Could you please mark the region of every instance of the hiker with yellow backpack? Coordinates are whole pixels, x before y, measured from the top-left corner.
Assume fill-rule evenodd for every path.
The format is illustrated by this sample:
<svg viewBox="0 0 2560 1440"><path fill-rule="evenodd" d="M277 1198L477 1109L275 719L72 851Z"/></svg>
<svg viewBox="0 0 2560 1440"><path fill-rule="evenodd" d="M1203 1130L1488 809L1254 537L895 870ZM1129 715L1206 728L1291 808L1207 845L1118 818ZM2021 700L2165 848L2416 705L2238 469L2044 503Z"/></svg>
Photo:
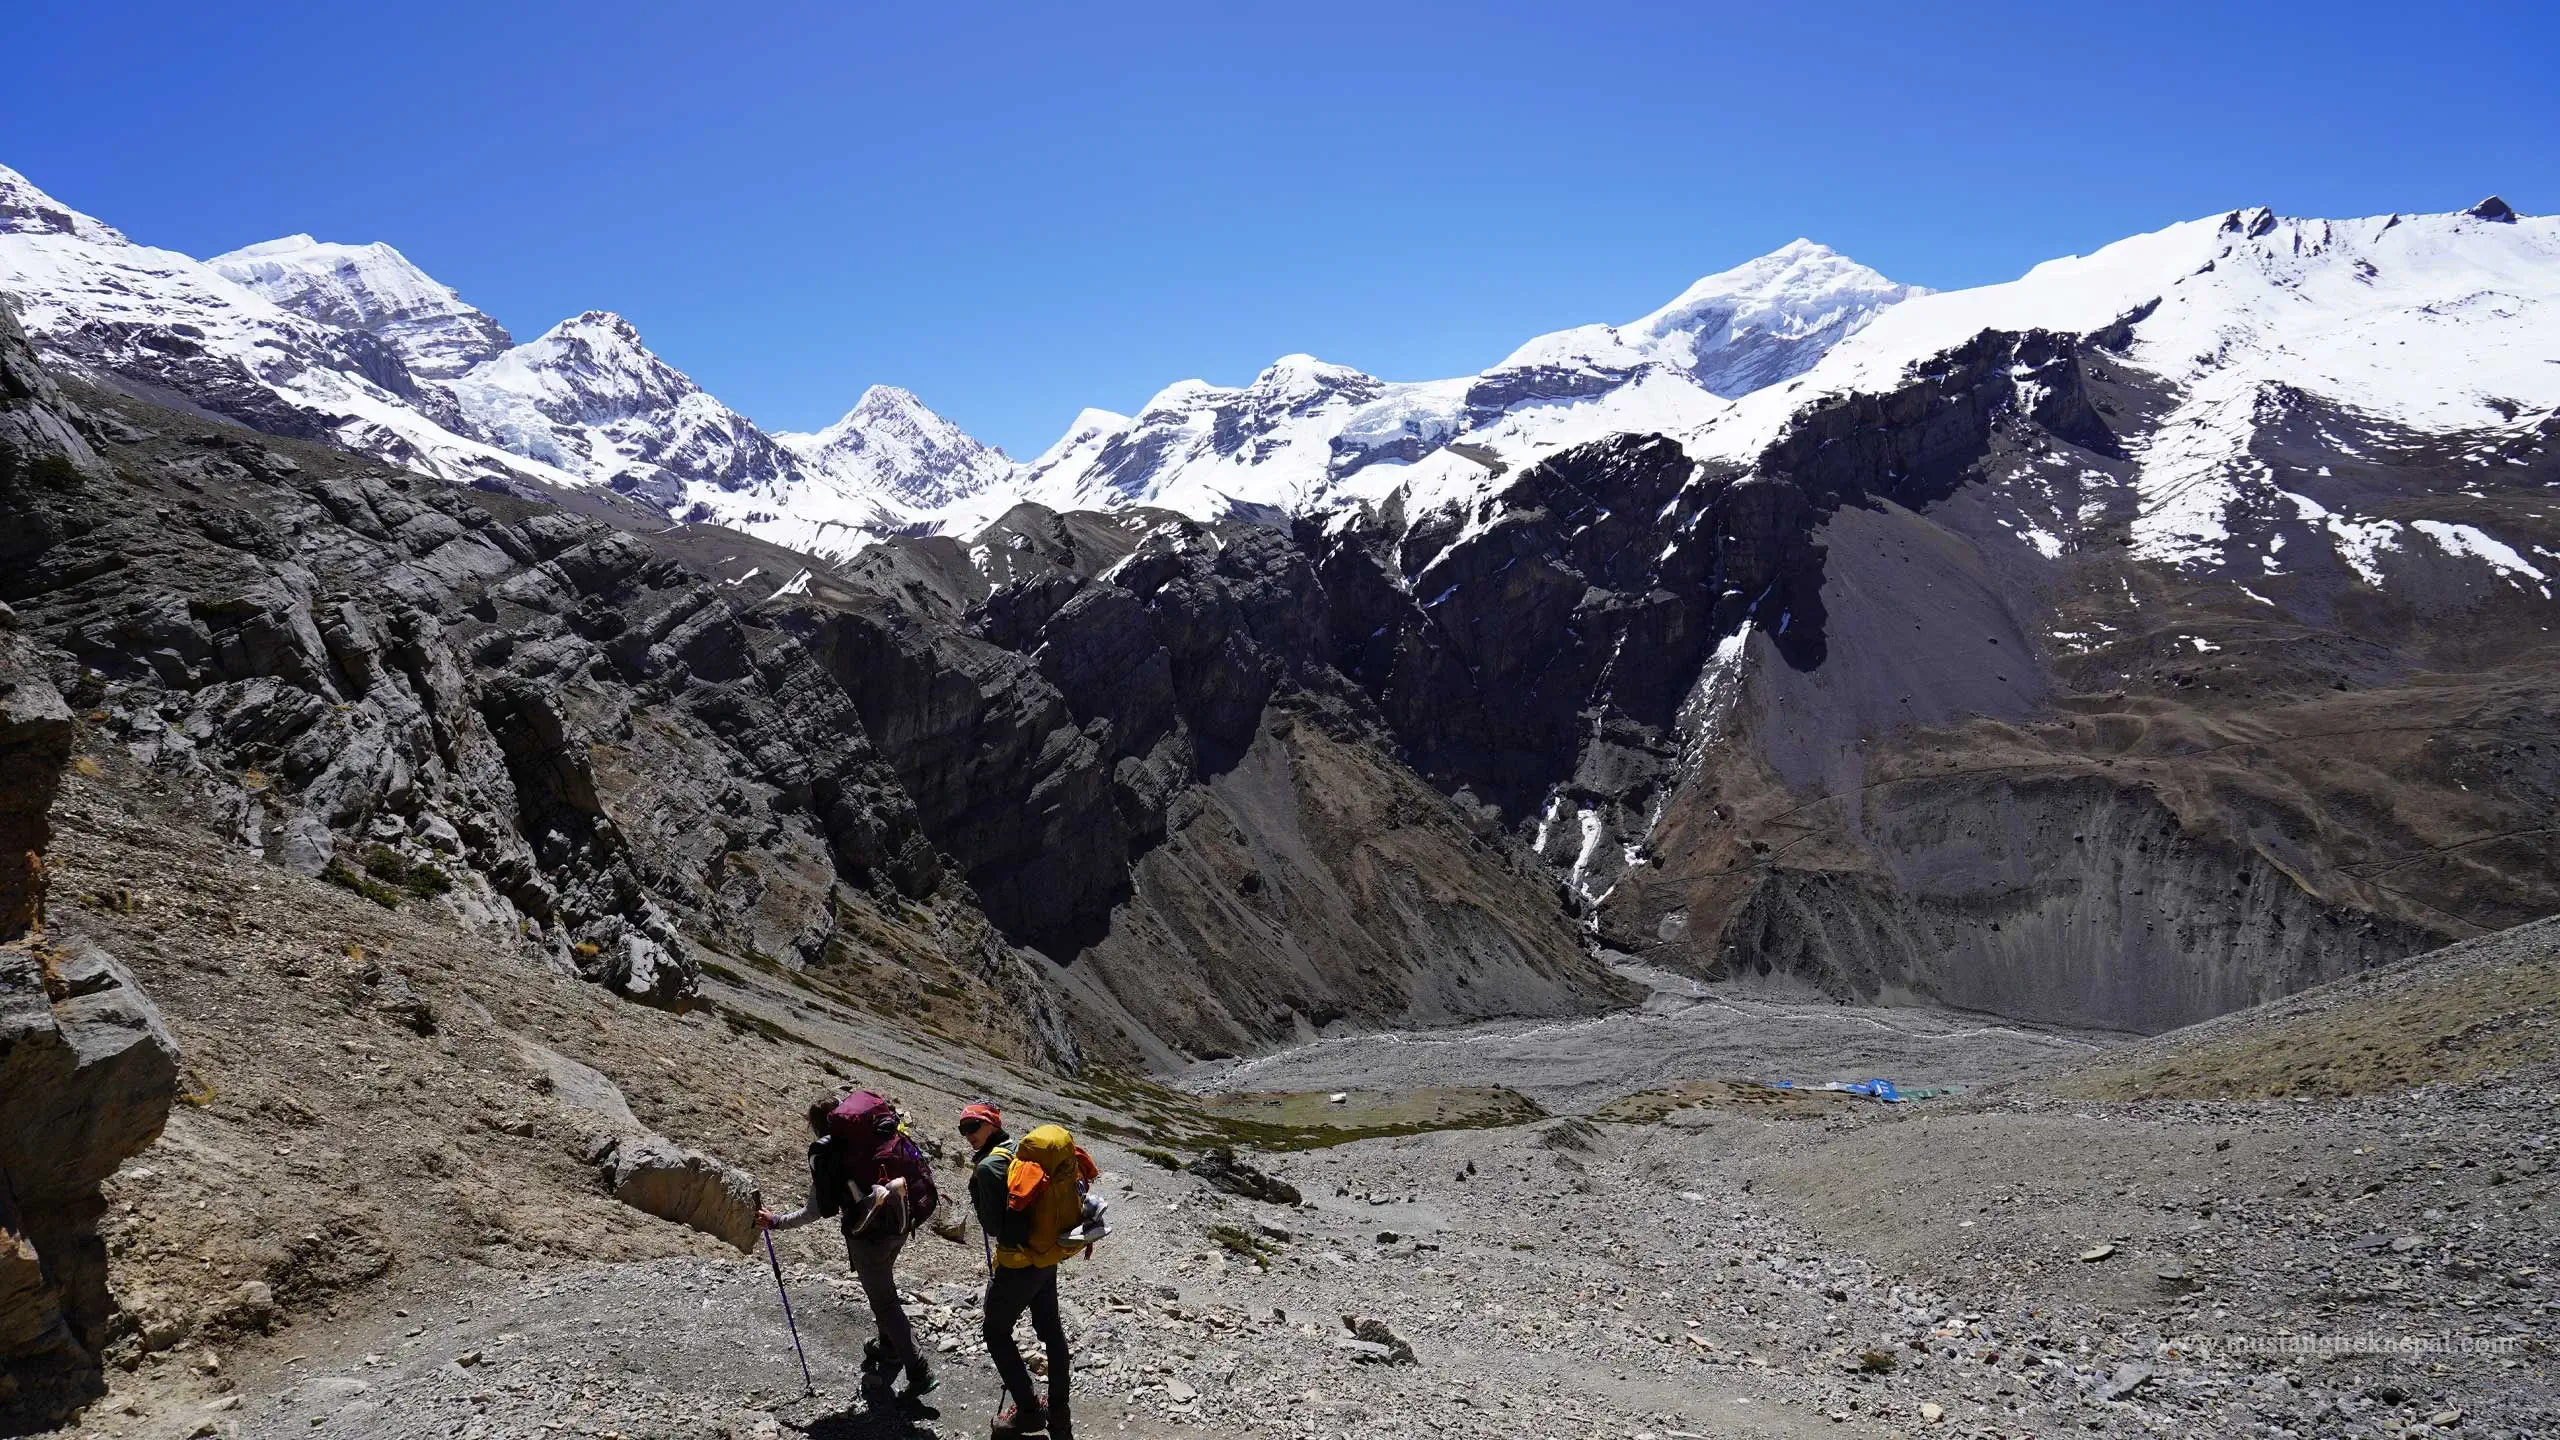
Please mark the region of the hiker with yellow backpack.
<svg viewBox="0 0 2560 1440"><path fill-rule="evenodd" d="M1091 1158L1063 1127L1044 1123L1016 1142L1006 1133L998 1107L981 1101L963 1108L959 1128L975 1154L969 1194L985 1238L990 1274L982 1305L982 1335L1008 1396L990 1431L996 1440L1047 1433L1054 1440L1073 1440L1069 1406L1071 1360L1057 1292L1057 1265L1109 1233L1102 1202L1088 1190L1097 1173ZM1046 1352L1047 1401L1034 1392L1031 1372L1015 1340L1014 1328L1027 1311Z"/></svg>

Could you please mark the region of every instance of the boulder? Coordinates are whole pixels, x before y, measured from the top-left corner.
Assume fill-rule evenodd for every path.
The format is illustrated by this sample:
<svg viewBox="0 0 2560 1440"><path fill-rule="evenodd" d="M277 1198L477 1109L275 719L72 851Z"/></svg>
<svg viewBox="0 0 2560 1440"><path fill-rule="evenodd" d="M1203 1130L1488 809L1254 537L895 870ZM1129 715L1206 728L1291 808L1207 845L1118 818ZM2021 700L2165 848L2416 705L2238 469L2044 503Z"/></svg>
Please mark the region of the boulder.
<svg viewBox="0 0 2560 1440"><path fill-rule="evenodd" d="M178 1053L156 1009L120 965L94 946L38 940L0 945L0 1372L14 1382L19 1408L45 1420L91 1392L115 1305L107 1285L106 1251L94 1228L104 1205L99 1185L119 1164L157 1139L175 1092Z"/></svg>
<svg viewBox="0 0 2560 1440"><path fill-rule="evenodd" d="M601 1161L603 1183L616 1199L639 1210L710 1234L744 1252L754 1248L758 1233L755 1222L762 1196L752 1178L737 1168L653 1133L617 1137Z"/></svg>
<svg viewBox="0 0 2560 1440"><path fill-rule="evenodd" d="M1385 1363L1396 1365L1411 1365L1419 1362L1410 1344L1378 1318L1345 1315L1341 1318L1355 1341L1383 1352Z"/></svg>
<svg viewBox="0 0 2560 1440"><path fill-rule="evenodd" d="M617 1085L595 1069L524 1037L515 1037L519 1052L527 1064L538 1072L533 1084L566 1110L603 1124L609 1133L638 1133L643 1129Z"/></svg>

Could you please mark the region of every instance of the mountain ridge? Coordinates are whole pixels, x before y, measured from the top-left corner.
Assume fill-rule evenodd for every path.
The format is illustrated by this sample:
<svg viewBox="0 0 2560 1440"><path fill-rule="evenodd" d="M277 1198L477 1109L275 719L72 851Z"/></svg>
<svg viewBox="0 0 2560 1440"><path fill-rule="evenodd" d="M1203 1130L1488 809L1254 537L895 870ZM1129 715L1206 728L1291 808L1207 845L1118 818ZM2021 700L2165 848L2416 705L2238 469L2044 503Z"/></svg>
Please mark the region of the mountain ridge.
<svg viewBox="0 0 2560 1440"><path fill-rule="evenodd" d="M1489 370L1444 380L1392 381L1301 353L1279 357L1242 387L1177 380L1129 416L1088 408L1041 455L1016 463L895 386L871 386L836 422L816 432L768 432L703 390L610 311L587 311L522 344L388 244L342 245L295 234L199 261L145 247L0 169L0 275L49 358L283 434L319 436L463 483L609 486L683 521L718 524L838 561L891 533L974 534L1023 501L1059 510L1153 507L1203 518L1274 520L1365 505L1419 509L1480 504L1526 463L1611 434L1670 434L1702 461L1738 461L1771 445L1813 403L1891 389L1908 370L1990 328L2129 335L2135 360L2182 389L2180 417L2147 444L2143 554L2206 561L2233 545L2231 526L2304 518L2363 556L2417 542L2463 549L2540 585L2553 573L2537 556L2473 529L2379 528L2307 490L2273 491L2249 469L2246 437L2276 423L2290 393L2322 395L2411 434L2488 421L2519 434L2560 403L2531 340L2560 310L2560 223L2491 200L2449 215L2298 221L2255 208L2178 224L2039 265L2014 282L1945 293L1897 283L1807 238L1694 282L1662 307L1621 325L1580 325L1529 339ZM2067 527L2058 513L2025 524L2048 544Z"/></svg>
<svg viewBox="0 0 2560 1440"><path fill-rule="evenodd" d="M291 327L307 360L285 376L260 372L249 384L284 392L266 403L134 351L83 347L40 314L30 332L57 359L213 403L210 408L290 433L315 433L465 482L497 481L510 468L541 484L602 484L645 499L678 518L708 521L841 558L884 533L973 531L1016 502L1166 506L1202 516L1284 514L1376 496L1345 484L1370 466L1403 467L1455 440L1544 447L1691 418L1714 398L1801 368L1884 306L1916 293L1805 239L1690 285L1669 304L1623 326L1583 326L1532 339L1491 370L1441 381L1395 382L1303 355L1282 356L1244 388L1184 380L1165 387L1133 418L1088 409L1040 458L1016 464L896 387L871 387L837 422L815 433L763 431L649 350L626 321L588 335L609 311L588 311L523 344L387 243L341 244L296 234L198 261L155 251L162 284L122 288L160 301L159 313L134 316L166 334L194 324L209 289L234 306L254 295L268 324ZM0 172L0 203L26 213L19 230L45 230L110 252L138 248L118 231L49 197L15 172ZM24 259L0 280L59 297L71 330L101 287L62 287Z"/></svg>

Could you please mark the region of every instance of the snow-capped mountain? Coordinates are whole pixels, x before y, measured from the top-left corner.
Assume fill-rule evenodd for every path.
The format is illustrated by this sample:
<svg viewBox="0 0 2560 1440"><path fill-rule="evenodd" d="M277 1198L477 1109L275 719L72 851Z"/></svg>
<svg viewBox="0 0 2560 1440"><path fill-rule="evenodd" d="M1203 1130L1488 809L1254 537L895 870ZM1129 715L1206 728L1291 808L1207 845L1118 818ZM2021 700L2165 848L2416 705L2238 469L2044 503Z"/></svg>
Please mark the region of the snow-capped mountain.
<svg viewBox="0 0 2560 1440"><path fill-rule="evenodd" d="M1926 291L1893 282L1819 244L1800 239L1756 260L1697 281L1669 304L1626 325L1586 325L1538 337L1479 375L1429 382L1392 382L1303 354L1284 357L1243 388L1187 380L1158 393L1133 419L1087 410L1058 445L1027 466L1013 494L1064 509L1146 504L1200 516L1302 513L1414 484L1406 468L1435 455L1426 489L1485 476L1485 456L1510 465L1552 449L1614 432L1688 429L1721 412L1729 398L1795 375L1892 306Z"/></svg>
<svg viewBox="0 0 2560 1440"><path fill-rule="evenodd" d="M1305 355L1284 356L1243 387L1182 381L1130 415L1088 409L1037 459L1018 465L893 386L873 386L837 423L814 433L767 433L648 349L630 322L604 310L578 315L524 345L387 244L339 245L296 234L203 261L140 244L0 168L0 287L47 358L73 371L274 432L321 438L459 482L510 476L561 486L606 485L688 520L726 525L822 555L845 556L889 532L973 533L1022 499L1064 510L1154 506L1205 519L1306 514L1401 496L1408 512L1474 500L1547 453L1612 434L1671 434L1699 458L1751 463L1829 396L1881 393L1985 330L2103 336L2155 387L2159 412L2126 431L2140 511L2128 542L2136 557L2205 568L2276 565L2277 522L2309 524L2370 577L2382 553L2435 531L2361 513L2352 494L2272 470L2267 439L2315 410L2328 438L2353 450L2443 440L2486 462L2560 409L2560 218L2524 218L2494 201L2457 214L2298 221L2255 209L2189 222L2040 266L2011 283L1932 295L1804 240L1699 281L1646 317L1540 335L1479 375L1397 382ZM2519 577L2549 573L2527 553L2468 532L2443 541ZM2076 522L2061 497L2013 519L2045 547L2061 547Z"/></svg>
<svg viewBox="0 0 2560 1440"><path fill-rule="evenodd" d="M827 553L848 553L880 534L913 526L921 509L1011 472L1010 464L901 391L876 389L840 424L809 438L809 462L649 350L627 319L601 310L578 315L524 345L388 244L339 245L296 234L205 260L146 246L48 196L15 172L0 167L0 287L47 358L99 381L191 405L263 430L322 439L456 481L511 476L557 486L606 485L688 519L714 521Z"/></svg>
<svg viewBox="0 0 2560 1440"><path fill-rule="evenodd" d="M1757 391L1688 434L1692 454L1738 461L1758 455L1821 397L1891 390L1917 364L1989 330L2111 335L2129 365L2156 382L2164 408L2130 443L2139 508L2130 533L2134 556L2183 566L2270 571L2283 567L2279 522L2306 521L2376 584L2375 553L2435 532L2389 519L2357 517L2353 498L2315 498L2353 460L2442 441L2479 464L2499 464L2512 439L2547 425L2560 405L2560 216L2523 217L2495 198L2462 213L2327 220L2282 218L2261 207L2189 222L2040 265L2015 282L1912 299L1835 346L1794 382ZM2265 452L2281 431L2309 414L2336 460L2307 477L2287 477ZM2449 542L2513 576L2541 580L2547 570L2487 536L2464 534ZM2064 534L2070 517L2056 516L2044 533Z"/></svg>
<svg viewBox="0 0 2560 1440"><path fill-rule="evenodd" d="M801 459L805 466L849 492L873 495L921 513L1011 482L1017 467L998 449L984 445L923 404L913 393L895 386L875 385L866 390L852 409L835 423L815 433L777 433L774 438Z"/></svg>
<svg viewBox="0 0 2560 1440"><path fill-rule="evenodd" d="M174 400L271 432L321 439L456 480L511 473L570 480L455 432L433 412L451 406L411 373L400 352L368 331L341 328L295 313L187 255L137 244L112 227L57 202L14 171L0 166L0 288L47 359L72 371Z"/></svg>
<svg viewBox="0 0 2560 1440"><path fill-rule="evenodd" d="M769 437L790 459L773 479L734 487L696 486L687 491L684 518L732 527L822 557L845 558L886 534L951 530L951 515L991 499L1004 508L1018 469L1001 450L984 445L900 387L872 386L842 419L818 432L781 432Z"/></svg>
<svg viewBox="0 0 2560 1440"><path fill-rule="evenodd" d="M413 377L449 379L512 348L514 341L496 320L466 304L454 290L432 279L389 244L347 245L321 242L307 234L297 234L212 257L205 265L289 311L338 329L364 332L381 340L399 354Z"/></svg>
<svg viewBox="0 0 2560 1440"><path fill-rule="evenodd" d="M562 322L541 336L481 363L448 382L468 426L493 444L679 513L702 492L733 492L787 487L800 479L796 459L770 437L648 349L630 322L611 312L591 311Z"/></svg>
<svg viewBox="0 0 2560 1440"><path fill-rule="evenodd" d="M1762 257L1697 281L1669 304L1625 326L1592 325L1556 332L1529 341L1488 374L1526 385L1534 377L1587 374L1603 380L1657 364L1680 373L1714 395L1732 398L1801 373L1891 305L1929 293L1924 288L1898 284L1820 244L1800 238ZM1555 379L1537 387L1550 393L1567 388Z"/></svg>
<svg viewBox="0 0 2560 1440"><path fill-rule="evenodd" d="M1585 326L1536 339L1486 373L1436 382L1392 382L1306 356L1284 357L1247 387L1175 384L1130 418L1090 409L1034 463L1019 466L894 387L874 387L837 423L813 434L767 434L649 350L629 322L602 310L575 317L525 345L387 244L342 245L298 234L201 261L140 245L0 171L0 283L16 294L31 336L54 357L117 384L146 387L262 428L319 436L457 480L510 471L545 483L607 485L669 511L837 556L894 530L968 531L1025 497L1067 509L1149 504L1203 516L1301 513L1406 488L1462 488L1545 451L1614 432L1695 429L1747 388L1798 372L1886 308L1919 293L1804 240L1693 285L1669 305L1625 326Z"/></svg>

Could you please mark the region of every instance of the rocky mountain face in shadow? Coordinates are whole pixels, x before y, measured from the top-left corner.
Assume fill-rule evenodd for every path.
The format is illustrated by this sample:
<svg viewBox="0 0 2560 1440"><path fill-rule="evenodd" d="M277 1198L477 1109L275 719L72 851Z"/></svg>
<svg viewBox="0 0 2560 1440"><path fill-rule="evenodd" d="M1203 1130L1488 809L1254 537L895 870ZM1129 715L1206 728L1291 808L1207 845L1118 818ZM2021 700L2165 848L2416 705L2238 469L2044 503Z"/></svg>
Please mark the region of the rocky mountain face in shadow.
<svg viewBox="0 0 2560 1440"><path fill-rule="evenodd" d="M1901 389L1815 405L1738 476L1701 472L1676 494L1632 459L1567 502L1573 536L1483 557L1454 590L1452 563L1401 532L1412 590L1451 610L1486 583L1504 591L1482 614L1456 608L1457 631L1490 634L1545 564L1633 512L1652 525L1620 546L1683 614L1701 613L1700 552L1721 563L1708 662L1687 635L1620 639L1607 622L1636 587L1613 576L1575 601L1581 623L1529 631L1535 654L1575 655L1574 641L1605 643L1624 675L1592 690L1569 772L1549 753L1540 850L1569 872L1605 942L1704 975L1808 984L1844 999L1920 995L2007 1015L2150 1031L2186 1023L2376 962L2560 908L2548 808L2560 775L2550 587L2512 553L2482 559L2490 532L2560 555L2544 500L2560 471L2549 422L2476 435L2414 435L2295 394L2249 455L2293 511L2240 516L2220 563L2172 567L2132 557L2140 457L2172 396L2115 357L2122 329L2081 338L1989 333L1908 373ZM1559 506L1514 492L1501 516L1472 516L1468 544L1551 525ZM2360 553L2329 511L2446 539ZM1440 759L1444 783L1492 774L1475 756ZM1660 721L1665 685L1684 695L1672 723ZM1567 472L1599 459L1586 451L1546 467Z"/></svg>

